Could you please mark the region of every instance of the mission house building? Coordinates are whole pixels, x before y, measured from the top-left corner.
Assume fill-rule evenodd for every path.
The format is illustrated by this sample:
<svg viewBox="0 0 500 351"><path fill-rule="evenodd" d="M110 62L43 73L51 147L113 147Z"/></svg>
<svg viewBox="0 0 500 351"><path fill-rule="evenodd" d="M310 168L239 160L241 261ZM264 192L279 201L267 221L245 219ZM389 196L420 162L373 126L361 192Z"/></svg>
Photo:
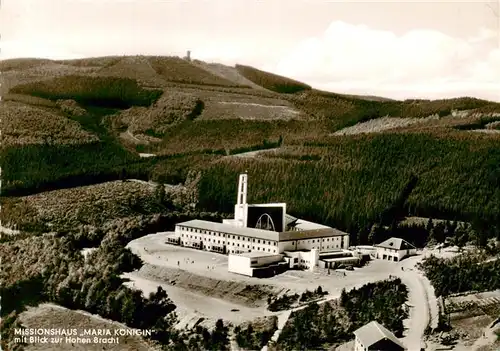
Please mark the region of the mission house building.
<svg viewBox="0 0 500 351"><path fill-rule="evenodd" d="M320 259L346 250L349 245L349 235L339 230L323 225L296 218L286 213L286 203L256 204L248 204L246 200L247 196L247 174L240 174L239 178L237 203L235 207L235 215L233 219L226 219L221 223L196 219L176 224L175 233L167 239L167 243L229 255L228 268L231 272L253 276L267 276L275 274L289 268L301 268L312 269L318 265ZM329 263L325 261L321 266L326 268Z"/></svg>
<svg viewBox="0 0 500 351"><path fill-rule="evenodd" d="M336 230L332 228L282 232L275 232L253 228L244 228L232 227L226 224L199 220L193 220L177 224L175 231L176 238L180 239L179 245L226 254L237 254L255 251L265 253L281 253L285 251L308 250L316 249L320 252L331 251L335 249L347 248L348 244L348 236L344 233Z"/></svg>

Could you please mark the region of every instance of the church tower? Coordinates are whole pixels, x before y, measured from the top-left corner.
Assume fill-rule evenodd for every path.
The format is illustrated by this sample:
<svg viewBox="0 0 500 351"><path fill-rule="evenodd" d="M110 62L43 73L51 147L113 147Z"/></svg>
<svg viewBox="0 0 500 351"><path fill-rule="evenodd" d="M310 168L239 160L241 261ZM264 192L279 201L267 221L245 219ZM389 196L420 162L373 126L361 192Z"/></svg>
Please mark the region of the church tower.
<svg viewBox="0 0 500 351"><path fill-rule="evenodd" d="M246 227L246 220L248 208L247 199L247 189L248 175L245 173L239 175L238 189L237 194L237 203L235 206L235 222L238 227Z"/></svg>

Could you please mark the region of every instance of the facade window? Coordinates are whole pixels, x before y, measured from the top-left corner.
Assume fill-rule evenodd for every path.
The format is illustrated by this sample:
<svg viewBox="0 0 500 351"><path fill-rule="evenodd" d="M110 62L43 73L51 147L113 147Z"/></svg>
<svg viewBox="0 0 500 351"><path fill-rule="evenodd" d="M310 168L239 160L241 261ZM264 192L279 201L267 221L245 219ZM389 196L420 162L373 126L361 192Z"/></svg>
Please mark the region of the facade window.
<svg viewBox="0 0 500 351"><path fill-rule="evenodd" d="M277 246L277 242L274 242L274 246Z"/></svg>
<svg viewBox="0 0 500 351"><path fill-rule="evenodd" d="M250 248L250 245L247 245L248 248Z"/></svg>
<svg viewBox="0 0 500 351"><path fill-rule="evenodd" d="M252 249L255 249L255 246L252 246Z"/></svg>
<svg viewBox="0 0 500 351"><path fill-rule="evenodd" d="M258 240L259 245L260 244L260 240Z"/></svg>
<svg viewBox="0 0 500 351"><path fill-rule="evenodd" d="M239 247L240 245L238 242L237 246Z"/></svg>

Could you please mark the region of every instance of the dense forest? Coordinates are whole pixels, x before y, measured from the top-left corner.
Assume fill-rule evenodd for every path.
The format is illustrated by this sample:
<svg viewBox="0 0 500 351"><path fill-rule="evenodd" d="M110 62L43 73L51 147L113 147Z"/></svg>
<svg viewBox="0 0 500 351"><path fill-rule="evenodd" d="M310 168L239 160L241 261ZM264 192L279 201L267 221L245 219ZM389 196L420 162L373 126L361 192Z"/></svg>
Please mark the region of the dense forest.
<svg viewBox="0 0 500 351"><path fill-rule="evenodd" d="M451 259L438 258L433 256L424 260L420 266L427 277L432 283L437 296L446 296L450 294L471 291L488 291L500 289L500 261L497 257L492 260L484 261L487 256L482 253L478 254L472 253L467 253Z"/></svg>
<svg viewBox="0 0 500 351"><path fill-rule="evenodd" d="M209 210L230 211L236 195L235 183L238 173L247 171L249 175L249 201L257 203L282 201L288 203L287 210L292 214L354 232L369 230L373 222L389 226L394 218L410 215L448 219L453 220L478 218L488 223L500 223L500 149L496 140L481 137L462 139L457 134L444 137L426 134L380 134L376 135L320 139L300 143L285 148L282 152L257 159L224 159L205 169L200 185L200 207Z"/></svg>
<svg viewBox="0 0 500 351"><path fill-rule="evenodd" d="M120 219L109 225L106 231L81 227L71 232L34 236L24 239L6 241L0 244L2 263L1 279L3 283L0 292L2 299L2 349L10 349L17 315L28 305L36 305L41 302L48 301L73 309L81 309L125 324L130 327L142 329L154 329L153 340L165 345L175 345L174 349L197 350L196 343L186 344L188 340L172 328L176 321L175 306L163 289L159 288L148 297L144 297L140 291L132 290L125 286L120 274L140 268L142 261L125 247L131 240L151 232L173 228L183 214L173 214L161 217L155 216L143 216ZM200 330L207 350L219 350L227 341L227 328L219 324L220 328L213 331L208 341L204 339L206 331ZM85 258L80 252L84 247L98 247Z"/></svg>
<svg viewBox="0 0 500 351"><path fill-rule="evenodd" d="M56 78L46 81L41 81L19 85L11 89L9 93L31 95L50 100L71 99L83 105L88 105L119 108L126 108L134 106L149 106L161 96L162 90L148 90L140 88L136 81L128 78L108 77L95 77L71 75Z"/></svg>

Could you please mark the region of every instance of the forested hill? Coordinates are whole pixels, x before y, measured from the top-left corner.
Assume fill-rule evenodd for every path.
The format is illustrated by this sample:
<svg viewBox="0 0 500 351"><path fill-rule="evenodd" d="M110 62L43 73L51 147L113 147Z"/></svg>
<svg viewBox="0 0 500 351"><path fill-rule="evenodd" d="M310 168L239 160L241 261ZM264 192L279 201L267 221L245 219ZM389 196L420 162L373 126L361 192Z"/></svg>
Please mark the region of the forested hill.
<svg viewBox="0 0 500 351"><path fill-rule="evenodd" d="M115 56L63 61L24 59L0 61L3 81L0 113L2 136L2 196L14 197L119 179L134 178L172 183L184 182L189 171L201 171L199 208L217 211L232 210L237 172L248 170L250 178L250 198L254 201L284 201L292 213L333 225L346 230L357 231L375 222L385 222L390 218L411 214L465 220L477 219L486 223L500 223L500 104L470 97L439 100L393 100L370 96L354 96L320 91L306 84L241 64L234 67L175 57ZM333 133L350 126L361 126L363 122L373 123L367 134L339 135ZM274 152L251 158L239 158L230 155L247 151L274 149ZM145 153L156 156L147 158L140 156Z"/></svg>

